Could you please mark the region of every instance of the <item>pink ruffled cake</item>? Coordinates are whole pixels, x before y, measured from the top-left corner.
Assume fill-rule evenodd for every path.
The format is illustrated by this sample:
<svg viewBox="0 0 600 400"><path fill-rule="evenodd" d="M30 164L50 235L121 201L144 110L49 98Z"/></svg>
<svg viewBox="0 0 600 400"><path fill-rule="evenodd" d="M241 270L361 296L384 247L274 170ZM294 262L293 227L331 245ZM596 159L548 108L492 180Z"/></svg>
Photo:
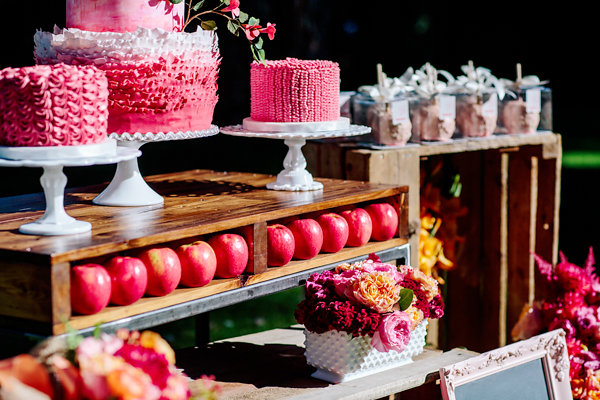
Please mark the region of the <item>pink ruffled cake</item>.
<svg viewBox="0 0 600 400"><path fill-rule="evenodd" d="M167 31L182 31L184 16L184 2L174 4L167 0L66 0L66 27L95 32L134 32L138 27L151 28L157 28Z"/></svg>
<svg viewBox="0 0 600 400"><path fill-rule="evenodd" d="M44 65L19 68L6 68L0 71L0 145L14 147L69 146L103 143L107 137L108 97L107 80L103 72L92 66L86 67L79 67L61 64L49 66Z"/></svg>
<svg viewBox="0 0 600 400"><path fill-rule="evenodd" d="M251 113L250 117L253 121L268 122L310 122L333 121L340 119L339 93L340 89L340 72L339 65L333 61L311 60L303 60L288 58L284 60L266 61L266 65L255 62L251 65Z"/></svg>
<svg viewBox="0 0 600 400"><path fill-rule="evenodd" d="M214 32L199 30L193 33L164 31L155 29L138 28L135 32L92 32L75 29L56 30L54 34L38 31L35 36L35 56L37 64L51 64L60 62L75 65L94 65L106 73L109 85L109 114L108 133L133 133L183 132L208 129L211 125L214 108L218 100L217 83L220 61L217 37Z"/></svg>
<svg viewBox="0 0 600 400"><path fill-rule="evenodd" d="M109 109L108 132L119 134L183 132L209 129L211 125L214 109L218 100L217 83L220 61L217 36L213 31L182 32L185 1L174 5L168 0L67 0L67 28L63 30L56 28L53 33L37 31L34 37L35 47L34 54L37 64L64 63L74 65L93 65L106 73L109 86Z"/></svg>

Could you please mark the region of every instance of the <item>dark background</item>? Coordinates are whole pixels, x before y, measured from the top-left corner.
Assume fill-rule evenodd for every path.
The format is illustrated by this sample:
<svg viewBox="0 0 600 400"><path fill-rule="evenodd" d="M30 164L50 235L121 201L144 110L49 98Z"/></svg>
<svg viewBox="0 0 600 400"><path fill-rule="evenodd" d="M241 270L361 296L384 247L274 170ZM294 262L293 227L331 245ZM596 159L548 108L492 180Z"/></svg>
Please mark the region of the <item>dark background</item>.
<svg viewBox="0 0 600 400"><path fill-rule="evenodd" d="M523 75L537 75L552 87L554 132L562 134L564 151L600 150L600 142L596 137L595 65L597 17L590 7L562 1L556 7L547 2L506 1L484 2L435 2L308 0L241 0L241 9L252 16L278 24L275 41L265 43L268 59L295 57L309 59L326 59L340 62L342 90L355 90L359 85L376 83L376 63L381 63L388 76L400 76L408 67L419 68L427 62L456 76L462 74L460 66L472 60L476 66L488 67L496 77L515 79L516 63L522 63ZM144 144L139 164L143 175L196 168L278 173L287 148L278 140L240 138L218 135L214 137L188 141ZM33 35L36 29L51 31L54 25L65 27L65 0L4 1L0 17L4 33L0 46L0 67L33 65ZM588 246L598 243L598 213L594 195L598 169L563 168L561 219L561 236L570 238L561 242L561 247L573 261L585 258ZM251 56L246 38L235 38L227 31L223 20L217 19L222 61L219 80L219 99L213 121L218 126L236 124L249 114L249 67ZM0 168L3 182L0 197L40 191L39 180L41 170ZM65 169L70 187L110 181L114 172L114 165Z"/></svg>

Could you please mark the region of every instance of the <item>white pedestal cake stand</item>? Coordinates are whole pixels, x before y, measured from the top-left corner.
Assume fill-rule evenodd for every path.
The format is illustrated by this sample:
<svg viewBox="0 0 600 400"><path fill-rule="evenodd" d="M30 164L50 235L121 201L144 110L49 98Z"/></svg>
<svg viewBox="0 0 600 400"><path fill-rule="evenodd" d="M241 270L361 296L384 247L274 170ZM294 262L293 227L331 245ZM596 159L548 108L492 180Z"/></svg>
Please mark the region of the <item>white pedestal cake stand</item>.
<svg viewBox="0 0 600 400"><path fill-rule="evenodd" d="M72 154L65 154L60 148L52 149L46 149L47 154L40 158L35 155L35 147L31 158L27 158L27 149L17 149L22 157L19 159L0 158L0 167L42 167L44 172L39 180L44 191L46 206L44 215L37 220L20 226L19 231L26 234L51 236L83 233L91 231L91 224L86 221L80 221L68 215L64 208L64 192L67 182L67 178L63 171L63 167L85 166L111 164L136 159L141 153L138 149L122 148L114 146L112 150L102 154L72 156Z"/></svg>
<svg viewBox="0 0 600 400"><path fill-rule="evenodd" d="M141 175L137 159L132 159L118 163L116 172L112 180L105 190L93 199L93 203L100 205L111 206L142 206L160 204L164 203L164 198L150 188ZM129 148L138 150L144 144L151 142L192 139L206 137L215 135L219 132L219 128L215 125L211 125L210 129L184 132L154 133L139 133L131 134L127 133L121 134L111 133L109 137L118 141L118 146L122 148Z"/></svg>
<svg viewBox="0 0 600 400"><path fill-rule="evenodd" d="M350 124L343 118L332 123L263 123L245 119L243 125L228 126L221 128L221 133L234 136L278 139L283 140L288 147L288 151L283 162L284 169L277 176L276 181L267 183L267 189L285 191L306 191L319 190L323 188L322 183L314 181L312 176L306 169L306 160L301 149L309 139L321 139L354 136L366 134L372 131L370 127Z"/></svg>

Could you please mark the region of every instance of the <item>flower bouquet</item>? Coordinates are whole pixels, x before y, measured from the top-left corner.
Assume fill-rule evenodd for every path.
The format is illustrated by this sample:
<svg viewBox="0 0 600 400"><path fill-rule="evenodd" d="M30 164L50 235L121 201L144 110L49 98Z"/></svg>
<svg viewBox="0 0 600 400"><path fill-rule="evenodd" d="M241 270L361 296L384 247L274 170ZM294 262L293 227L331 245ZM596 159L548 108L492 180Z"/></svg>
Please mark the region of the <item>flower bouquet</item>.
<svg viewBox="0 0 600 400"><path fill-rule="evenodd" d="M94 400L117 399L165 399L174 400L191 398L191 393L188 384L188 377L175 367L175 352L159 334L149 331L140 332L136 331L120 330L115 334L97 333L93 336L83 338L78 335L71 335L67 338L52 338L43 342L29 354L22 354L7 360L0 361L0 398L36 400L61 399L89 399Z"/></svg>
<svg viewBox="0 0 600 400"><path fill-rule="evenodd" d="M313 377L336 383L352 379L411 362L412 357L422 352L425 342L427 318L442 318L444 306L436 280L408 266L394 266L380 261L371 255L368 260L351 264L341 264L331 271L313 274L307 281L305 299L296 308L295 319L305 327L307 363L318 368Z"/></svg>
<svg viewBox="0 0 600 400"><path fill-rule="evenodd" d="M547 287L543 291L548 294L545 299L538 300L524 306L519 320L512 330L512 340L526 339L543 332L561 328L565 331L570 364L570 379L573 399L600 399L600 280L595 272L593 255L591 247L583 268L569 262L561 251L560 262L555 266L536 255L535 259L539 270L546 278Z"/></svg>

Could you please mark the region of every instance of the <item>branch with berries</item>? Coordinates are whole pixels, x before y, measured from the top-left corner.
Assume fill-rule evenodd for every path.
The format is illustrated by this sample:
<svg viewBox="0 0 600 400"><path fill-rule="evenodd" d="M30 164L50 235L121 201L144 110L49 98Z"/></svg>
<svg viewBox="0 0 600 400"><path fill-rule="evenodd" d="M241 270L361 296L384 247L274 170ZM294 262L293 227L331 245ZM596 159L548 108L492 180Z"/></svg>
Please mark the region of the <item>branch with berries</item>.
<svg viewBox="0 0 600 400"><path fill-rule="evenodd" d="M193 21L198 20L202 29L207 30L214 30L218 27L214 20L205 18L214 15L221 16L227 20L227 29L236 36L245 35L250 44L252 55L255 60L264 64L266 59L263 47L264 42L261 34L266 34L270 40L273 40L276 32L275 24L267 23L265 27L260 25L260 20L250 16L246 13L240 10L240 0L219 0L218 4L213 8L204 8L206 0L188 0L186 17L183 30ZM178 4L186 0L167 0L173 4Z"/></svg>

